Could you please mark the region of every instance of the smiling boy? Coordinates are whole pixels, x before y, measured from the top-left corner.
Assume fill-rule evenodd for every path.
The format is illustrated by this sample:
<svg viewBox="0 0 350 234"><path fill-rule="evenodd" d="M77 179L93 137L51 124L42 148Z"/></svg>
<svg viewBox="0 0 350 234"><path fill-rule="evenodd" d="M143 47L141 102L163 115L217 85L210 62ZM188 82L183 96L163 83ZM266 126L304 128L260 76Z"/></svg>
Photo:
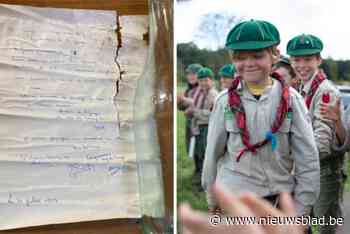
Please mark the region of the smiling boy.
<svg viewBox="0 0 350 234"><path fill-rule="evenodd" d="M335 130L335 122L324 118L321 114L321 103L331 104L334 105L336 101L340 96L339 92L331 82L327 80L326 76L319 68L322 62L320 54L323 48L323 43L319 38L313 35L303 34L292 38L287 45L287 54L290 55L291 64L302 83L300 90L305 100L305 102L310 114L317 147L319 152L320 168L320 195L312 211L316 217L326 217L327 223L331 217L336 218L340 217L340 211L339 198L341 191L343 157L331 150L333 145L338 145ZM336 232L336 225L319 225L318 228L320 234L324 233L331 234Z"/></svg>
<svg viewBox="0 0 350 234"><path fill-rule="evenodd" d="M278 203L279 193L283 191L293 193L298 215L309 214L311 208L316 201L319 191L319 161L311 124L307 117L307 110L302 98L294 89L290 88L278 74L271 74L272 65L278 61L279 53L276 47L280 42L278 30L269 22L257 20L252 20L239 23L230 32L227 37L226 46L229 50L236 69L237 75L229 89L219 94L210 118L206 153L202 178L202 184L206 192L209 209L214 211L217 207L217 203L213 197L210 188L216 182L225 186L227 190L237 195L244 192L252 192L274 204ZM296 168L296 173L292 176L293 163Z"/></svg>

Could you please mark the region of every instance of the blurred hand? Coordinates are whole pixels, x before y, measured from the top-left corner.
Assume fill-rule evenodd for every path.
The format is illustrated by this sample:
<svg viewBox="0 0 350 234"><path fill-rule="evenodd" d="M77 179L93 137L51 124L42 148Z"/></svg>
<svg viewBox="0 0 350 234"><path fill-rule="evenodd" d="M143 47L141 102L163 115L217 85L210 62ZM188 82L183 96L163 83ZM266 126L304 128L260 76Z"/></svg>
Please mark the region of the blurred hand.
<svg viewBox="0 0 350 234"><path fill-rule="evenodd" d="M332 105L328 104L322 102L320 108L320 113L322 117L328 120L334 121L336 122L341 121L341 114L340 99L338 98L335 104L336 105Z"/></svg>
<svg viewBox="0 0 350 234"><path fill-rule="evenodd" d="M177 96L177 104L181 103L184 97L184 93L179 93Z"/></svg>
<svg viewBox="0 0 350 234"><path fill-rule="evenodd" d="M183 225L183 234L209 234L213 233L227 234L231 233L238 234L299 234L303 233L303 228L296 225L259 225L255 224L239 225L228 225L223 221L216 225L210 224L208 214L192 210L187 204L180 206L180 215ZM239 197L234 196L224 191L220 186L214 185L213 192L221 208L224 208L229 217L266 217L270 216L279 217L290 217L296 215L292 199L290 195L282 192L280 202L281 210L274 208L266 201L256 197L250 194L246 194Z"/></svg>
<svg viewBox="0 0 350 234"><path fill-rule="evenodd" d="M190 118L193 117L193 113L194 111L193 107L190 107L186 109L184 113L186 117Z"/></svg>

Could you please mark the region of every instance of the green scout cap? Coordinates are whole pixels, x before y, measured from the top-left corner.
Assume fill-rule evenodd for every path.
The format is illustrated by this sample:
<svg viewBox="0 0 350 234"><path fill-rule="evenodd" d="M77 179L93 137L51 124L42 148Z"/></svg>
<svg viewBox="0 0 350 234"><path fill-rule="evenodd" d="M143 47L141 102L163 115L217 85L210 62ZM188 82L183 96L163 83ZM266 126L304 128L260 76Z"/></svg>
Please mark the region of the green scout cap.
<svg viewBox="0 0 350 234"><path fill-rule="evenodd" d="M259 20L255 20L251 20L242 22L236 25L229 33L226 40L226 47L233 50L254 50L267 48L276 45L280 44L280 36L278 31L276 27L272 24L266 21Z"/></svg>
<svg viewBox="0 0 350 234"><path fill-rule="evenodd" d="M219 75L220 77L231 78L233 79L234 77L235 70L235 66L232 64L227 64L223 66L222 66L219 71Z"/></svg>
<svg viewBox="0 0 350 234"><path fill-rule="evenodd" d="M311 55L316 54L321 52L323 48L323 44L321 40L317 37L313 35L307 34L303 34L295 37L290 40L287 45L287 54L291 56L296 56Z"/></svg>
<svg viewBox="0 0 350 234"><path fill-rule="evenodd" d="M202 67L203 69L203 66L199 64L195 63L197 64L191 64L187 67L185 71L187 74L189 73L196 74Z"/></svg>
<svg viewBox="0 0 350 234"><path fill-rule="evenodd" d="M197 77L198 79L202 79L207 78L207 77L212 79L214 76L214 75L213 71L209 68L204 67L200 69L197 73Z"/></svg>

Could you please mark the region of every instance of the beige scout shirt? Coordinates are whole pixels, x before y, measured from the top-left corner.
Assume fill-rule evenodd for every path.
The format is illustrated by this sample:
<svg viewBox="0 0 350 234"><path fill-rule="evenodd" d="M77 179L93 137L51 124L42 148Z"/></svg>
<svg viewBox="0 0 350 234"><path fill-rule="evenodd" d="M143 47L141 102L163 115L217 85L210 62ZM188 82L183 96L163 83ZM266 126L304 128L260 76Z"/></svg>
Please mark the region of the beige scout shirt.
<svg viewBox="0 0 350 234"><path fill-rule="evenodd" d="M308 117L308 112L303 99L293 88L290 89L292 116L285 119L277 134L277 147L273 152L270 144L260 147L255 155L247 151L237 163L236 156L244 147L233 115L224 114L228 106L228 96L227 91L222 92L215 103L210 119L209 128L202 180L203 187L206 191L209 207L215 206L216 202L210 193L209 188L216 182L222 184L230 191L235 194L243 192L252 192L261 197L278 194L283 191L294 193L297 211L300 215L310 212L312 206L318 198L320 186L320 172L318 154L313 135L311 123ZM248 129L250 134L250 142L255 143L264 139L266 134L270 130L275 118L281 95L281 84L274 79L273 85L265 90L259 100L255 99L249 92L244 84L238 87L238 91L241 92L241 100L246 112ZM290 174L295 162L295 175Z"/></svg>
<svg viewBox="0 0 350 234"><path fill-rule="evenodd" d="M210 114L214 104L214 102L218 94L218 92L215 88L211 88L207 93L203 94L198 94L203 96L199 97L198 106L195 106L194 101L195 97L191 98L184 98L183 101L184 105L187 106L193 110L193 116L191 125L191 129L194 136L199 134L199 128L198 130L199 125L208 125L209 121Z"/></svg>
<svg viewBox="0 0 350 234"><path fill-rule="evenodd" d="M339 144L336 137L335 130L335 126L333 121L330 121L323 118L320 113L320 109L322 101L322 95L328 92L331 98L330 103L331 105L335 105L337 99L340 98L340 94L334 85L330 81L326 79L320 85L311 101L309 113L311 118L314 135L319 153L320 160L332 157L332 147ZM310 90L312 82L315 77L316 72L311 79L303 85L302 91L307 94Z"/></svg>
<svg viewBox="0 0 350 234"><path fill-rule="evenodd" d="M185 92L184 100L181 100L177 105L178 109L181 111L183 111L187 109L189 104L188 105L188 101L187 103L186 100L190 100L193 99L194 96L200 91L200 87L197 85L198 86L194 87L187 92L187 93Z"/></svg>

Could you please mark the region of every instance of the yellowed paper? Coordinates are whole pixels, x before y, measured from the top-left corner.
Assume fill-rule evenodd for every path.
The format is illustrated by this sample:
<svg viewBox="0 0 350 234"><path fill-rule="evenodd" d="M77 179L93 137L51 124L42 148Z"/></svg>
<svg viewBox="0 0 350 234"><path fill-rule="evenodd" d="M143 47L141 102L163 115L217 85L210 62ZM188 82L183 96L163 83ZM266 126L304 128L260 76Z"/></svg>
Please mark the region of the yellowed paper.
<svg viewBox="0 0 350 234"><path fill-rule="evenodd" d="M120 93L116 96L116 82L119 78L119 71L114 61L117 43L115 31L116 23L116 12L59 9L1 5L0 10L0 158L0 229L6 229L47 224L118 218L137 218L141 216L140 209L132 117L136 83L141 74L145 62L147 47L141 36L147 29L147 17L121 17L123 40L123 47L118 58L123 69L126 73L120 82Z"/></svg>

